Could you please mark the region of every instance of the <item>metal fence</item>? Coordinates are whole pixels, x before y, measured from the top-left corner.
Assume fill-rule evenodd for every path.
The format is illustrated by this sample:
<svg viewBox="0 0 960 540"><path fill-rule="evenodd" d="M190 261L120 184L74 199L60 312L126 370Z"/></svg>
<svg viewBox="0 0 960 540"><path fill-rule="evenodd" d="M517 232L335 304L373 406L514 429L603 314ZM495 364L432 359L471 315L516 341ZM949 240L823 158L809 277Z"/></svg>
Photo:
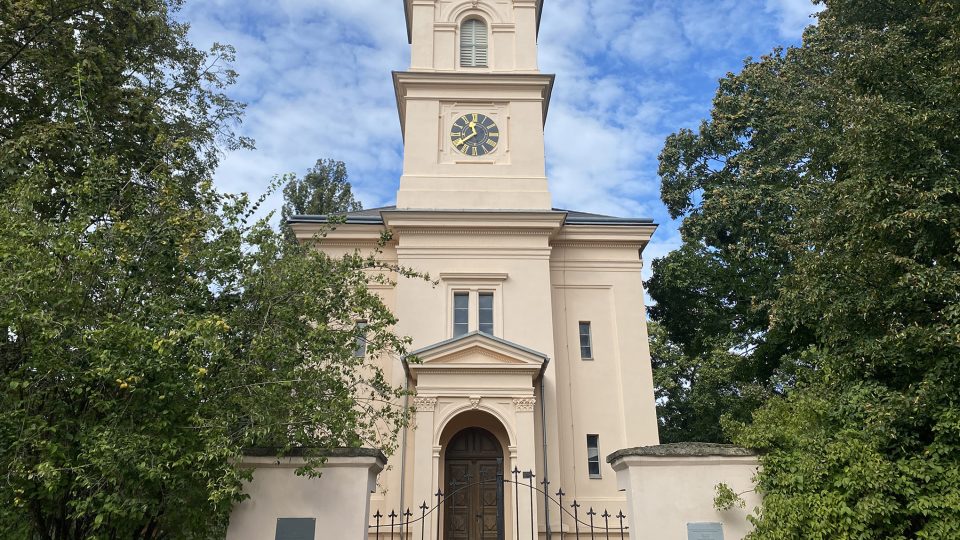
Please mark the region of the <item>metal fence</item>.
<svg viewBox="0 0 960 540"><path fill-rule="evenodd" d="M567 516L566 522L573 521L573 530L564 531L568 538L596 540L625 539L629 528L626 524L626 516L620 509L615 516L605 509L600 513L591 506L586 509L575 499L570 502L562 488L553 494L548 493L550 482L545 479L537 483L533 471L521 471L514 467L511 479L505 478L499 468L495 478L482 478L474 482L468 477L463 483L455 483L447 494L439 489L434 496L436 500L429 504L425 500L418 508L420 516L409 508L384 515L378 510L372 517L374 522L369 525L370 534L377 540L397 539L426 540L430 526L430 516L441 511L454 496L475 486L492 484L502 486L497 491L497 540L505 540L506 520L503 495L508 488L513 490L514 510L510 525L514 533L514 540L536 540L538 536L533 517L538 501L542 497L547 524L545 528L549 539L551 534L549 518L552 509L559 510L561 516ZM526 530L521 532L520 501L523 491L528 496L531 515L529 537ZM439 518L437 522L436 540L441 540L444 525Z"/></svg>

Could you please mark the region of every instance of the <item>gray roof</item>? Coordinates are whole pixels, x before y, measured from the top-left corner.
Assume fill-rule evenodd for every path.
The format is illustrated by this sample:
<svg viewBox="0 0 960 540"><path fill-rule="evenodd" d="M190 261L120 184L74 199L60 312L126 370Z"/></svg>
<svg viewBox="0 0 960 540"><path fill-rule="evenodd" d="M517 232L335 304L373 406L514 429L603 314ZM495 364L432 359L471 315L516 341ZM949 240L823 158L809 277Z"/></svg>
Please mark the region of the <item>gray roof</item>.
<svg viewBox="0 0 960 540"><path fill-rule="evenodd" d="M653 220L648 218L624 218L564 209L554 208L550 211L566 214L566 224L575 225L649 225L654 224ZM383 224L381 212L386 211L397 211L396 206L383 206L385 207L371 208L345 214L346 223L367 224ZM288 223L326 223L330 221L330 216L322 215L296 215L289 218Z"/></svg>
<svg viewBox="0 0 960 540"><path fill-rule="evenodd" d="M437 348L459 341L468 339L474 336L479 335L512 348L523 351L540 358L545 362L549 362L549 357L545 354L526 347L511 341L478 331L474 331L469 333L442 341L419 349L408 354L407 356L418 356Z"/></svg>

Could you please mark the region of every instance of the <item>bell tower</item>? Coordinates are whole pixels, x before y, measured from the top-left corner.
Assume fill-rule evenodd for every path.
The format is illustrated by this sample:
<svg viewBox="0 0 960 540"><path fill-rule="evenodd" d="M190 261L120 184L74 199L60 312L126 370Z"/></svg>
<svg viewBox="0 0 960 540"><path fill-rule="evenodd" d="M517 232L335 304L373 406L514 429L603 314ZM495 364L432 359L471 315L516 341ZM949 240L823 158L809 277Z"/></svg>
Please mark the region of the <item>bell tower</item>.
<svg viewBox="0 0 960 540"><path fill-rule="evenodd" d="M404 144L404 166L397 198L397 209L450 210L551 210L551 200L546 177L543 130L555 76L540 74L537 63L537 36L542 0L404 0L411 51L410 71L393 73Z"/></svg>

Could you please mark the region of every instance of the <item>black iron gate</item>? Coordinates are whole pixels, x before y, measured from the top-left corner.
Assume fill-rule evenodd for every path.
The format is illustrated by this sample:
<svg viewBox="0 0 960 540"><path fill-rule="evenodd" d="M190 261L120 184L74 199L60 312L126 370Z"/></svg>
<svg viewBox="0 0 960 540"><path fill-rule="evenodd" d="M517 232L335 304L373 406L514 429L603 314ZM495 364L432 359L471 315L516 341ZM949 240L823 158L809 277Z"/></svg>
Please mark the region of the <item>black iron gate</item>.
<svg viewBox="0 0 960 540"><path fill-rule="evenodd" d="M564 499L567 495L562 488L553 494L547 492L550 482L546 480L535 482L536 475L531 471L521 471L516 468L512 471L512 479L504 478L501 467L494 478L484 478L474 481L468 477L462 484L457 484L446 493L439 489L435 495L436 501L429 504L425 501L417 508L422 515L418 516L409 508L398 513L395 509L385 516L378 510L372 517L374 522L369 525L370 532L376 540L416 540L426 540L429 527L428 517L445 509L445 504L458 494L475 486L494 483L498 485L497 494L497 540L504 540L507 521L515 533L514 540L538 540L538 535L533 526L533 514L542 496L547 516L552 508L560 510L561 522L573 522L573 530L565 532L578 540L617 539L624 540L630 528L625 524L626 516L620 509L615 516L606 509L599 513L591 506L585 511L575 498L572 502ZM520 504L521 492L527 492L531 514L531 531L521 531ZM506 520L503 494L506 489L513 489L514 512L511 520ZM438 519L435 540L441 540L444 524ZM547 523L547 533L551 532Z"/></svg>

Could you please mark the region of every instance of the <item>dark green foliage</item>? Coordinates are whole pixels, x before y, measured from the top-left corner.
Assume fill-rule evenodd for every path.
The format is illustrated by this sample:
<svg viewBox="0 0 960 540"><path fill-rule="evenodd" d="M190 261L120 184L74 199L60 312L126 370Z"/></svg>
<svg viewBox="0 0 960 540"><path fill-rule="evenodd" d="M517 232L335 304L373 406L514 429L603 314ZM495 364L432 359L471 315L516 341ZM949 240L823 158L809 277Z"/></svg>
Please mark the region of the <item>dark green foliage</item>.
<svg viewBox="0 0 960 540"><path fill-rule="evenodd" d="M833 1L805 34L803 46L745 63L744 70L721 81L711 117L697 132L683 131L669 138L660 160L664 199L674 216L683 216L684 248L657 263L650 289L659 306L652 313L677 345L680 369L716 369L716 345L731 354L721 367L733 370L733 385L761 386L769 396L746 422L741 409L718 402L730 419L726 433L736 442L765 451L759 485L765 496L754 539L835 538L960 538L960 135L960 5L952 1Z"/></svg>
<svg viewBox="0 0 960 540"><path fill-rule="evenodd" d="M295 215L335 215L362 210L362 205L354 199L345 164L341 161L329 159L319 159L312 168L307 171L303 178L297 178L294 174L284 178L285 185L283 191L285 200L280 217L285 221Z"/></svg>
<svg viewBox="0 0 960 540"><path fill-rule="evenodd" d="M748 420L752 411L764 401L767 395L762 387L750 383L743 374L747 363L741 355L729 352L729 343L720 341L697 357L686 356L678 345L670 340L662 326L655 322L649 322L649 329L654 379L656 391L660 441L666 443L697 441L702 442L730 442L722 429L720 418L722 414L733 420Z"/></svg>
<svg viewBox="0 0 960 540"><path fill-rule="evenodd" d="M373 260L355 256L334 260L289 242L263 222L250 222L255 206L244 197L216 193L210 177L221 149L250 145L230 132L243 108L221 93L235 76L229 69L230 49L219 46L209 55L185 42L186 28L170 19L177 0L56 1L0 0L0 465L0 537L5 539L212 538L222 535L231 504L240 498L244 472L236 466L245 446L322 447L373 445L390 449L405 413L392 405L400 394L367 359L353 357L357 320L365 320L368 358L403 354L407 342L389 331L395 320L367 285Z"/></svg>

